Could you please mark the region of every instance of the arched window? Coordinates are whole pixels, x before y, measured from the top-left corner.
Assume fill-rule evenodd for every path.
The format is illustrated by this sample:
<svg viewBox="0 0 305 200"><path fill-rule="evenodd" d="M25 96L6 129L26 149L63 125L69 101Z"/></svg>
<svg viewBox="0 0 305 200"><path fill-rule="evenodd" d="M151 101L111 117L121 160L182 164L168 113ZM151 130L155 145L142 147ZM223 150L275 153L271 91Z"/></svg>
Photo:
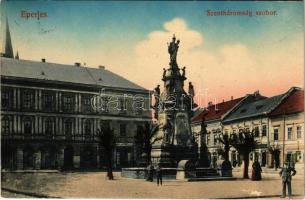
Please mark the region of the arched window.
<svg viewBox="0 0 305 200"><path fill-rule="evenodd" d="M7 109L11 107L12 105L12 90L7 88L6 88L2 90L1 93L1 103L2 109Z"/></svg>
<svg viewBox="0 0 305 200"><path fill-rule="evenodd" d="M72 131L73 123L72 119L66 119L64 122L64 131L65 135L72 135Z"/></svg>
<svg viewBox="0 0 305 200"><path fill-rule="evenodd" d="M34 91L30 90L24 90L22 96L22 104L24 109L32 109L34 106Z"/></svg>
<svg viewBox="0 0 305 200"><path fill-rule="evenodd" d="M24 132L26 134L32 134L32 119L28 117L23 120Z"/></svg>
<svg viewBox="0 0 305 200"><path fill-rule="evenodd" d="M11 131L11 118L8 116L4 116L1 121L2 126L1 128L2 134L9 134Z"/></svg>
<svg viewBox="0 0 305 200"><path fill-rule="evenodd" d="M88 119L85 121L84 130L84 134L87 135L91 135L92 133L92 121Z"/></svg>
<svg viewBox="0 0 305 200"><path fill-rule="evenodd" d="M54 133L55 126L53 125L55 125L54 120L53 118L47 118L45 121L45 134L48 135L53 135Z"/></svg>

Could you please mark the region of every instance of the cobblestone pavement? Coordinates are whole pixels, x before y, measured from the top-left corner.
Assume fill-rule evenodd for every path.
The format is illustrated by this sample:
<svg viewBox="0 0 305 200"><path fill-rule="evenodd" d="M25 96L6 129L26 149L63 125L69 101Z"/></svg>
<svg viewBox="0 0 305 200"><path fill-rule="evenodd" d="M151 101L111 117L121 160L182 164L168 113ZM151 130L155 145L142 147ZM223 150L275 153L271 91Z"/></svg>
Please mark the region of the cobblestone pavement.
<svg viewBox="0 0 305 200"><path fill-rule="evenodd" d="M262 196L268 198L279 198L281 191L281 181L279 176L275 174L271 175L263 174L263 181L254 181L241 179L241 172L233 175L239 179L232 181L204 181L198 182L172 181L165 181L162 187L157 185L156 182L148 182L141 180L122 178L119 172L114 173L116 180L110 181L105 178L106 173L102 172L77 172L73 173L13 173L5 175L2 181L2 186L25 191L35 192L53 197L76 198L238 198L257 197ZM303 176L296 176L293 180L293 189L294 199L304 199L304 183ZM6 194L2 191L2 195L6 197Z"/></svg>

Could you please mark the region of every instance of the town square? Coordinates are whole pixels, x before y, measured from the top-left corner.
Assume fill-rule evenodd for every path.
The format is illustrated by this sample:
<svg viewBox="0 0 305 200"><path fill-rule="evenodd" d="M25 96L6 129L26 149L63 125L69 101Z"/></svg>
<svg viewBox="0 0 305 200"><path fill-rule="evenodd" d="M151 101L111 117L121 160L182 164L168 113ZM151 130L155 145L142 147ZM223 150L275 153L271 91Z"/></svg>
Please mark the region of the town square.
<svg viewBox="0 0 305 200"><path fill-rule="evenodd" d="M277 198L304 199L304 46L304 30L302 18L294 13L304 14L302 2L297 2L231 3L221 5L210 2L118 2L114 1L98 2L33 2L27 5L22 2L2 1L1 6L1 16L2 46L0 54L1 64L1 197L13 198L107 198L133 199L137 198L170 199L220 199ZM221 13L239 13L263 10L264 6L274 10L276 15L255 16L237 15L206 15L204 10L217 10ZM43 13L43 17L23 17L25 13ZM294 16L292 24L284 15L288 13ZM29 30L32 34L24 34L24 30ZM159 8L167 8L160 14Z"/></svg>

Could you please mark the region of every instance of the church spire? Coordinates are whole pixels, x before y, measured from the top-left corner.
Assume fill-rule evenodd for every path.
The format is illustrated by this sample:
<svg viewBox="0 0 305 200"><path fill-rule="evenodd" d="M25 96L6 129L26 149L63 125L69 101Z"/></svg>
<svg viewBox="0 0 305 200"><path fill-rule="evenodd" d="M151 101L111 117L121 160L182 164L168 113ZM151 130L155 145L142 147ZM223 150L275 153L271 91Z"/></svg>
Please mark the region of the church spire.
<svg viewBox="0 0 305 200"><path fill-rule="evenodd" d="M6 21L4 29L5 30L3 39L3 43L1 53L4 57L13 58L14 58L13 49L12 45L10 32L9 27L8 20L6 16Z"/></svg>

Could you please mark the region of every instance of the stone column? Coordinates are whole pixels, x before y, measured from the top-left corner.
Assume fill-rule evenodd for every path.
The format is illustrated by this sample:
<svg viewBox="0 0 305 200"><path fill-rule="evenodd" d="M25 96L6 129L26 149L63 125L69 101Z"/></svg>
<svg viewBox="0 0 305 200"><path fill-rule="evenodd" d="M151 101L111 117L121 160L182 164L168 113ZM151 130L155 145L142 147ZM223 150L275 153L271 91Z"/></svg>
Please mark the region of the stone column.
<svg viewBox="0 0 305 200"><path fill-rule="evenodd" d="M21 89L17 88L17 96L16 97L17 109L20 109L21 105L20 91L20 90Z"/></svg>
<svg viewBox="0 0 305 200"><path fill-rule="evenodd" d="M23 170L23 150L20 148L18 148L17 151L17 157L16 155L17 159L16 157L17 161L16 163L17 165L17 170Z"/></svg>
<svg viewBox="0 0 305 200"><path fill-rule="evenodd" d="M57 167L61 169L64 167L64 149L62 148L60 149L59 150L57 160L58 166Z"/></svg>
<svg viewBox="0 0 305 200"><path fill-rule="evenodd" d="M17 88L14 88L13 91L13 108L16 109L17 107Z"/></svg>
<svg viewBox="0 0 305 200"><path fill-rule="evenodd" d="M41 169L41 152L39 149L38 151L34 153L34 169L38 170Z"/></svg>
<svg viewBox="0 0 305 200"><path fill-rule="evenodd" d="M39 90L36 89L34 93L34 106L35 110L38 110L39 106L38 96Z"/></svg>

